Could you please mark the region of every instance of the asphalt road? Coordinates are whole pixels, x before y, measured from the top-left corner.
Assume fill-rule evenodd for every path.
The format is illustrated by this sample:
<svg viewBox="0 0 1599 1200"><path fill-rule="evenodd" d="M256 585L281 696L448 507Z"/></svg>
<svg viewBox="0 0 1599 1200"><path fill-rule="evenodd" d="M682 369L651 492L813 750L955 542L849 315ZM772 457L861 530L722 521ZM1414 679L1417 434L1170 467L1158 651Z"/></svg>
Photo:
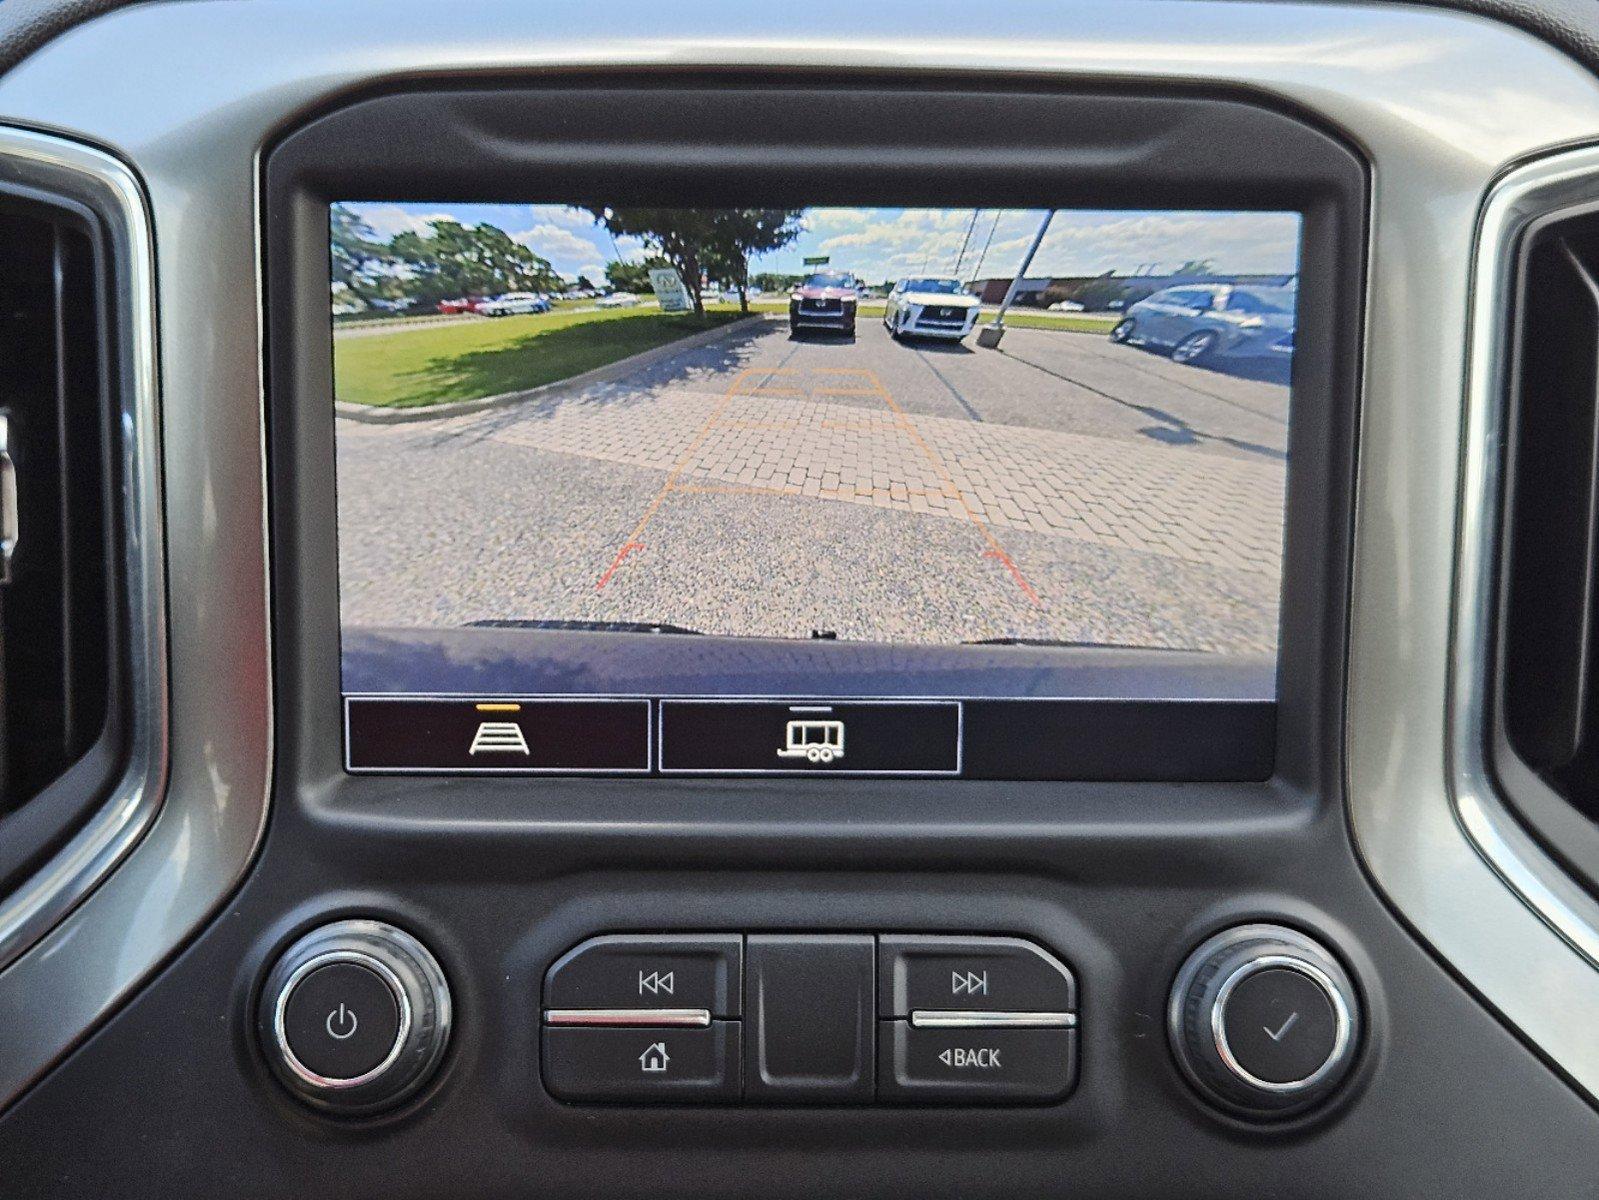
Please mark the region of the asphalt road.
<svg viewBox="0 0 1599 1200"><path fill-rule="evenodd" d="M369 626L457 626L480 620L550 619L665 622L721 635L804 637L818 629L843 637L918 643L1018 637L1259 653L1275 649L1288 388L1186 366L1096 336L1013 328L997 353L969 345L893 343L875 320L862 319L855 341L818 333L794 340L777 320L654 364L618 380L470 415L391 426L338 422L342 613L346 623Z"/></svg>

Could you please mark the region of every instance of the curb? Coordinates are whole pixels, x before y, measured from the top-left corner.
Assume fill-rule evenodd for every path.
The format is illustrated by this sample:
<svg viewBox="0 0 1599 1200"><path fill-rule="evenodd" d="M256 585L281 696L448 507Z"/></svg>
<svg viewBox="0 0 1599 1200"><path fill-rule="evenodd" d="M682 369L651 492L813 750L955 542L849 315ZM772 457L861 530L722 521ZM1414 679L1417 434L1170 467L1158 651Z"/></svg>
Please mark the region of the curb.
<svg viewBox="0 0 1599 1200"><path fill-rule="evenodd" d="M371 424L401 424L464 415L534 399L559 391L612 380L690 349L708 345L767 320L766 314L751 314L728 323L627 357L591 370L530 389L477 399L413 408L387 408L334 401L335 418Z"/></svg>

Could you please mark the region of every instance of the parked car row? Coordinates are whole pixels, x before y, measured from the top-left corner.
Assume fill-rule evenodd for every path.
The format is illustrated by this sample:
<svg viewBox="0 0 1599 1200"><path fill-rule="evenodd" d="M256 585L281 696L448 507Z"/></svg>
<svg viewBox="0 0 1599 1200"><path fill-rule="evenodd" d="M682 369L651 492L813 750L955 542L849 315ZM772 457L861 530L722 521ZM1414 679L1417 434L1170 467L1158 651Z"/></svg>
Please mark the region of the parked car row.
<svg viewBox="0 0 1599 1200"><path fill-rule="evenodd" d="M503 316L519 314L549 312L552 307L552 300L544 293L528 292L514 292L492 297L478 297L472 296L440 301L436 307L439 313L448 315L473 314L488 316Z"/></svg>
<svg viewBox="0 0 1599 1200"><path fill-rule="evenodd" d="M438 313L448 315L473 314L491 317L551 312L554 298L544 293L532 292L513 292L491 297L470 296L440 301L436 306ZM594 291L574 291L564 294L563 299L592 299L598 308L632 307L641 303L641 298L634 293L622 291L602 295Z"/></svg>

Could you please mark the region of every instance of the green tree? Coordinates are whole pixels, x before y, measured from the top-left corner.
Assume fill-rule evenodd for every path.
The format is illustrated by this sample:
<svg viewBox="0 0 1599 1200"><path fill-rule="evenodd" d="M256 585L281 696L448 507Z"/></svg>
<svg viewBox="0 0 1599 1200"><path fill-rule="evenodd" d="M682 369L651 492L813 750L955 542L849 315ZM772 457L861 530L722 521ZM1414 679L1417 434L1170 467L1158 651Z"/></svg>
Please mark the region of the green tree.
<svg viewBox="0 0 1599 1200"><path fill-rule="evenodd" d="M405 295L417 306L436 304L440 300L469 295L491 295L511 291L560 291L563 283L549 262L495 226L484 222L469 228L453 220L441 219L432 222L426 234L408 230L393 237L388 249L403 267Z"/></svg>
<svg viewBox="0 0 1599 1200"><path fill-rule="evenodd" d="M771 252L791 243L803 232L803 209L738 208L712 211L712 244L707 253L711 269L739 288L741 311L748 313L749 259L752 255Z"/></svg>
<svg viewBox="0 0 1599 1200"><path fill-rule="evenodd" d="M590 291L595 290L593 285L589 280L586 275L579 274L576 279L574 285L578 289Z"/></svg>
<svg viewBox="0 0 1599 1200"><path fill-rule="evenodd" d="M613 290L639 293L650 290L649 269L672 266L670 262L659 255L646 258L642 263L609 262L605 268L606 278Z"/></svg>
<svg viewBox="0 0 1599 1200"><path fill-rule="evenodd" d="M630 208L616 209L604 207L589 209L613 237L629 236L638 239L662 256L677 270L689 292L697 315L704 316L704 307L701 286L702 275L707 267L718 261L720 250L715 222L716 209Z"/></svg>
<svg viewBox="0 0 1599 1200"><path fill-rule="evenodd" d="M801 231L801 209L744 209L596 208L590 210L613 237L630 236L643 241L677 270L689 291L696 313L703 316L702 278L711 273L738 284L747 311L748 256L775 249L794 241Z"/></svg>
<svg viewBox="0 0 1599 1200"><path fill-rule="evenodd" d="M363 307L369 307L373 299L381 296L385 271L392 266L392 258L374 230L348 206L334 203L330 212L332 278L336 287L340 285Z"/></svg>
<svg viewBox="0 0 1599 1200"><path fill-rule="evenodd" d="M767 272L762 272L754 275L751 279L751 283L765 292L775 292L788 291L803 281L804 275Z"/></svg>
<svg viewBox="0 0 1599 1200"><path fill-rule="evenodd" d="M1216 274L1214 261L1207 259L1188 260L1171 273L1175 276L1189 276L1206 277Z"/></svg>

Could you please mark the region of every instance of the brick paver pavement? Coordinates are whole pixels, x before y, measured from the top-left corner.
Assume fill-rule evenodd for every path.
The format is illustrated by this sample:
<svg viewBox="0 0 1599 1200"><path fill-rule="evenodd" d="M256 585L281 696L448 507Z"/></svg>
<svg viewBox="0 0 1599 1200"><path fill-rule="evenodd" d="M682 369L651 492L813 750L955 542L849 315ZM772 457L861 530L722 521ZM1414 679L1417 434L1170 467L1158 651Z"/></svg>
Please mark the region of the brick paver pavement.
<svg viewBox="0 0 1599 1200"><path fill-rule="evenodd" d="M904 413L871 371L746 368L724 394L679 390L646 405L564 406L546 420L505 425L486 435L489 440L667 471L672 477L664 492L762 492L881 507L982 524L996 531L1020 529L1224 567L1274 573L1280 569L1284 472L1281 462L1190 456L1159 445L1141 446L1123 440ZM882 397L881 413L842 401L845 397Z"/></svg>
<svg viewBox="0 0 1599 1200"><path fill-rule="evenodd" d="M963 346L897 345L872 326L853 339L790 339L775 322L646 366L621 378L472 414L386 427L339 421L341 612L350 627L448 627L496 619L660 622L737 638L795 638L817 629L847 640L914 645L1005 638L1267 655L1276 647L1288 388L1259 379L1189 368L1100 338L1014 330L1001 354Z"/></svg>

